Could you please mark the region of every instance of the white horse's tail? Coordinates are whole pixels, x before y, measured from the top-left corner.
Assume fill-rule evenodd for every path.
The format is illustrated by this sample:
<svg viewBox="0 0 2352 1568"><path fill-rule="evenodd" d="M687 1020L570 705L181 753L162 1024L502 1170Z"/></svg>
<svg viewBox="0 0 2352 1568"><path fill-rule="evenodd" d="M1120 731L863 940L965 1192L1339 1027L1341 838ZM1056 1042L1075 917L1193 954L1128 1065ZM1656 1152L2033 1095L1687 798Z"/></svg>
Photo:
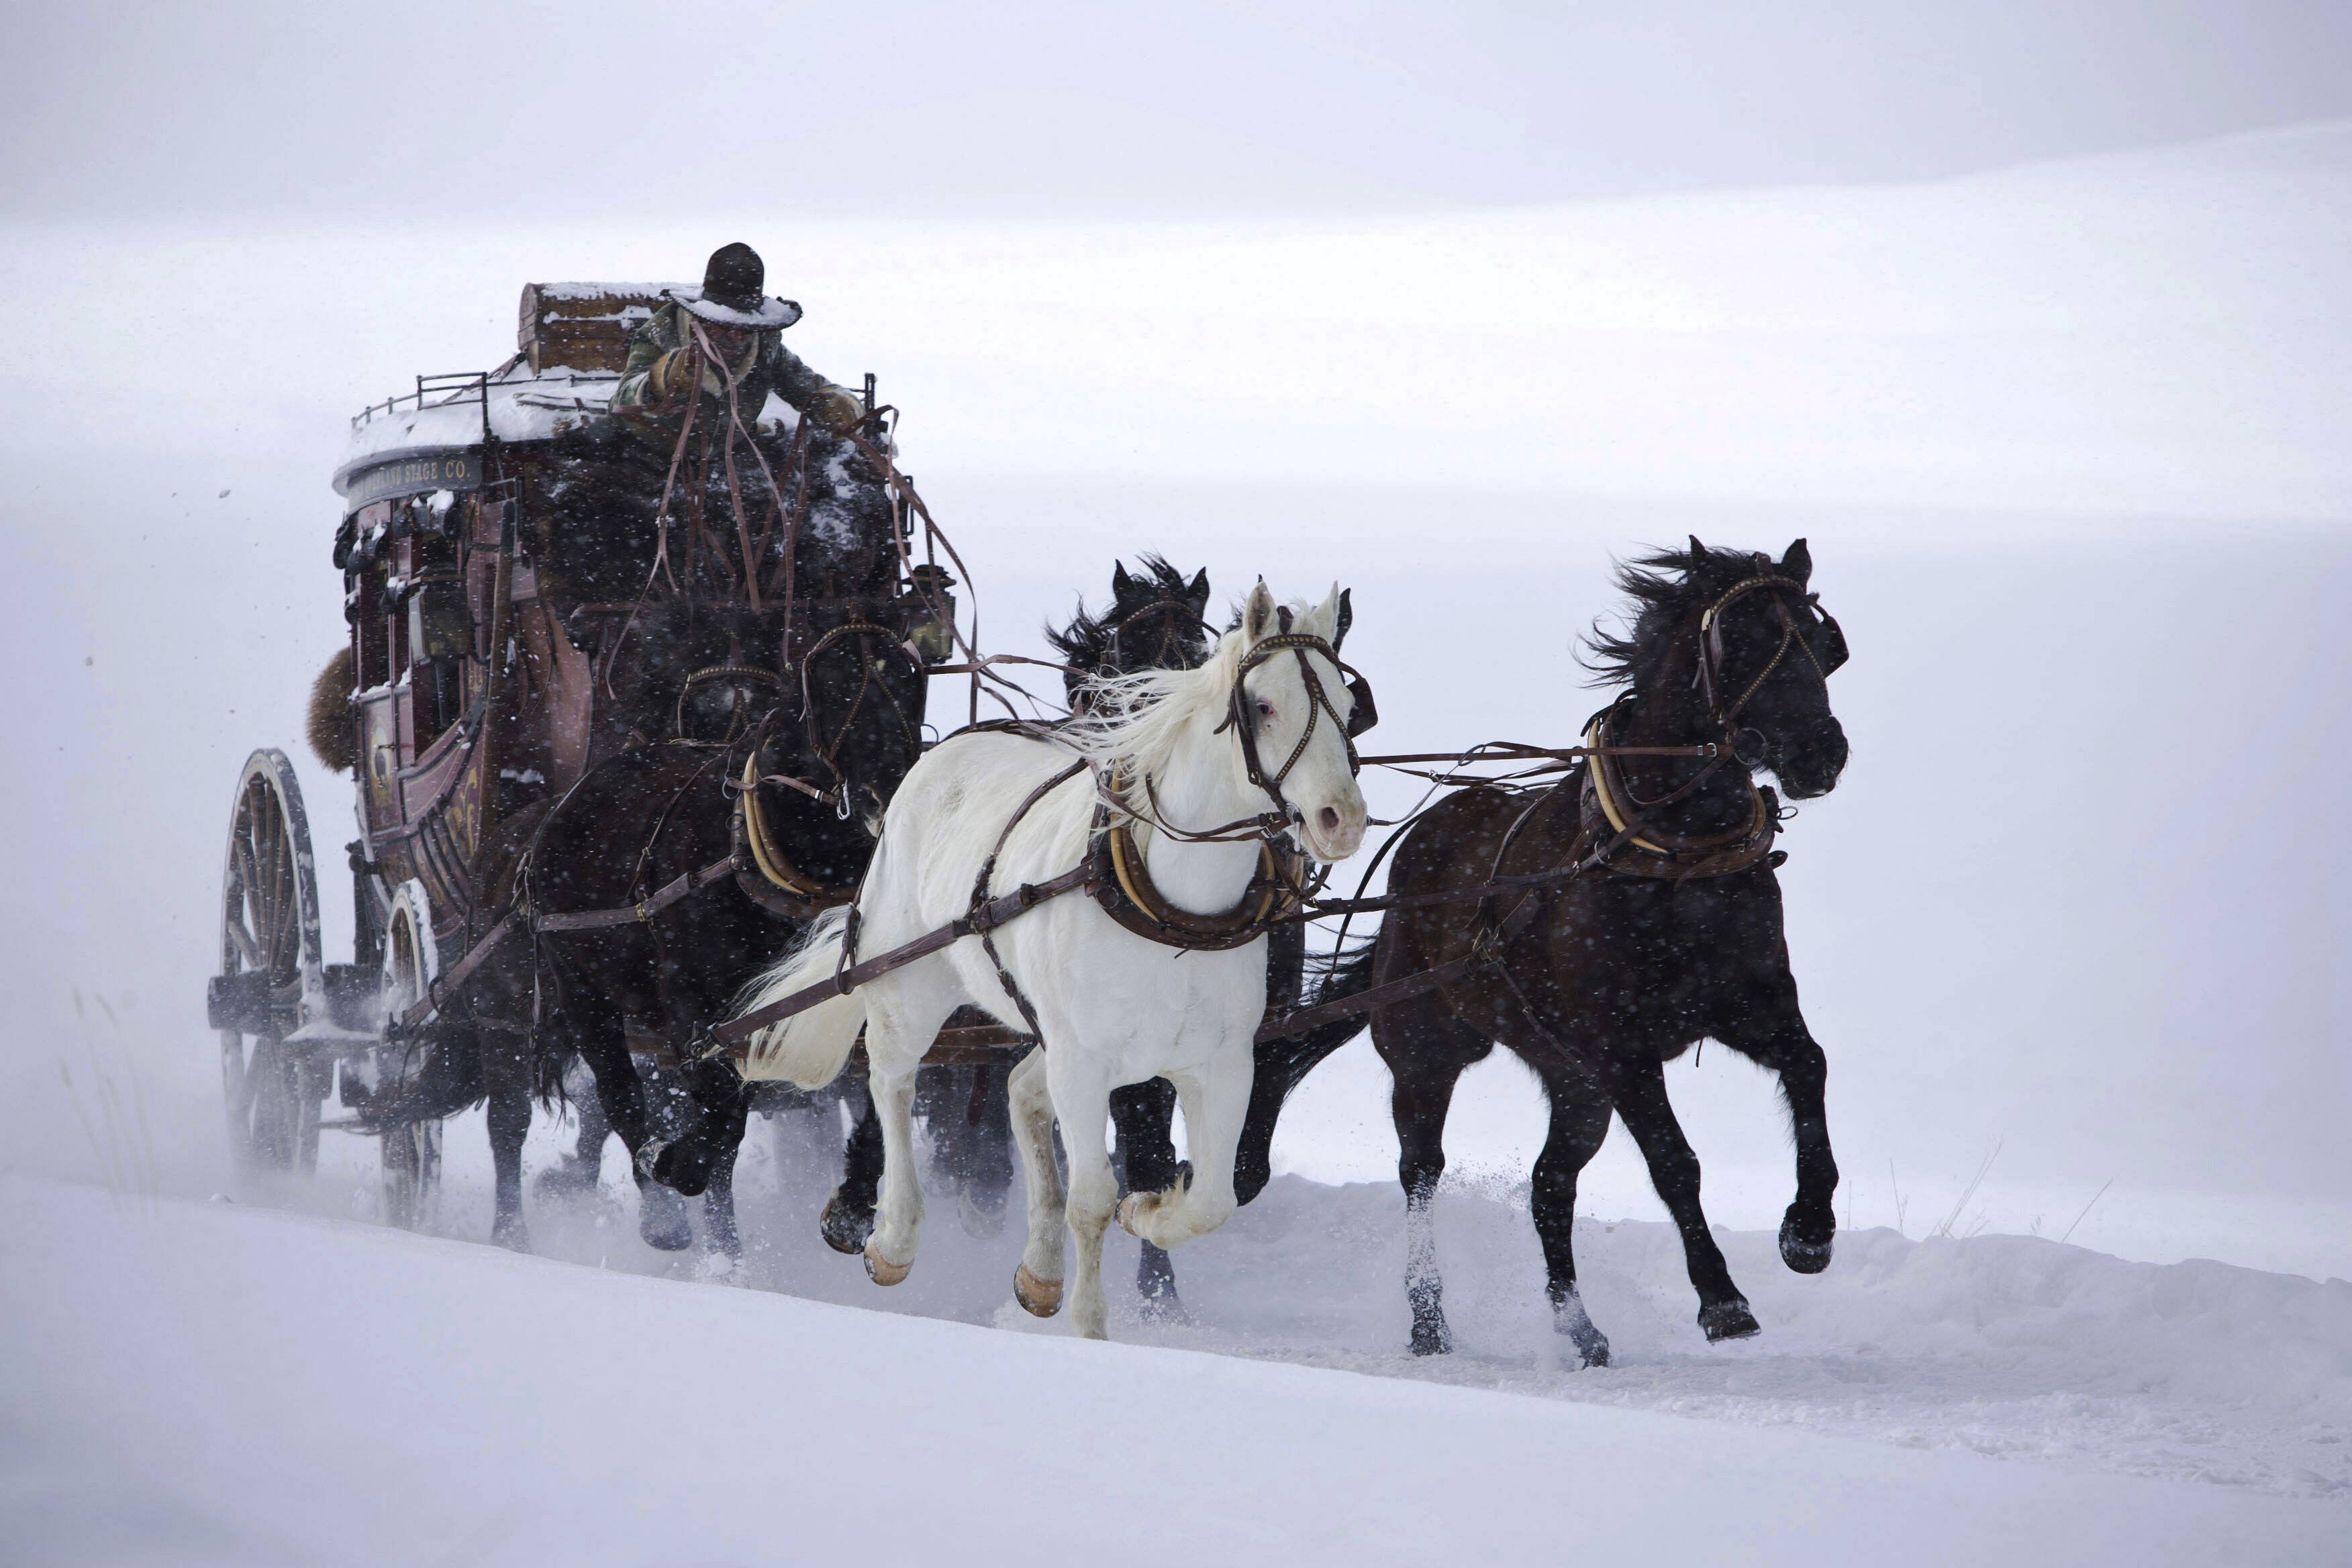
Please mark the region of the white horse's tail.
<svg viewBox="0 0 2352 1568"><path fill-rule="evenodd" d="M807 1089L823 1087L839 1075L866 1020L864 1002L854 994L828 996L808 1009L751 1035L741 1075L748 1079L783 1079ZM827 980L834 973L842 951L848 909L836 907L819 915L799 947L749 985L736 1005L738 1016L803 988Z"/></svg>

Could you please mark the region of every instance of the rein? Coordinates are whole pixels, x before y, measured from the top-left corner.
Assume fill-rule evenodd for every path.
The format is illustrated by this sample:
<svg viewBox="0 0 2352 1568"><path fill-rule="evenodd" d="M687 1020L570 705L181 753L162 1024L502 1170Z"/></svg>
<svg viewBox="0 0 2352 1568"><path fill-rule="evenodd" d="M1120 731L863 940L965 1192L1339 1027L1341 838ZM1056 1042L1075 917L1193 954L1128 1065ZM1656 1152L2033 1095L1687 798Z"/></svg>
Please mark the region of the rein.
<svg viewBox="0 0 2352 1568"><path fill-rule="evenodd" d="M1278 786L1305 752L1304 739L1278 772L1265 775L1256 754L1254 728L1245 717L1245 677L1254 667L1286 650L1298 656L1316 707L1329 710L1346 737L1352 772L1357 764L1352 735L1370 726L1370 688L1320 637L1284 632L1263 639L1244 655L1234 674L1227 717L1213 733L1234 724L1252 781L1266 790L1280 809L1196 835L1171 828L1160 818L1154 800L1148 816L1125 799L1114 773L1097 778L1092 851L1068 870L1043 883L1025 883L1003 895L988 896L996 863L1017 824L1049 794L1087 771L1083 756L1032 790L1007 820L977 877L966 913L889 952L859 962L855 956L857 909L854 902L835 975L705 1030L697 1059L738 1053L759 1031L969 936L978 936L1000 982L1034 1033L1040 1033L1033 1006L1003 963L992 937L996 928L1049 899L1086 889L1123 929L1154 942L1185 951L1225 951L1255 940L1288 918L1282 904L1302 902L1305 889L1285 873L1273 842L1294 817ZM1122 816L1143 821L1184 841L1260 842L1260 865L1238 904L1221 914L1202 916L1174 909L1158 896ZM1308 650L1321 652L1352 679L1363 722L1340 719L1306 659ZM1054 731L1017 721L994 726L1033 740L1068 743Z"/></svg>

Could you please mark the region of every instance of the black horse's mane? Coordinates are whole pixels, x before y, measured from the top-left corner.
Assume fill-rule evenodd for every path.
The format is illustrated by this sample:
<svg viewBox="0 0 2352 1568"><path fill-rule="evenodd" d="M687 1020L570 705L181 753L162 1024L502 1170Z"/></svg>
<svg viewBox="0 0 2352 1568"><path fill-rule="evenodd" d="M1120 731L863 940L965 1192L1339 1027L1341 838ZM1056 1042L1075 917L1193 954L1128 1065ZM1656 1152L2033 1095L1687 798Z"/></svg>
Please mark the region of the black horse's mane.
<svg viewBox="0 0 2352 1568"><path fill-rule="evenodd" d="M1063 629L1048 625L1044 632L1048 644L1058 652L1065 663L1081 669L1101 668L1108 662L1118 611L1117 605L1098 614L1089 613L1081 595L1073 618ZM1192 588L1191 582L1164 558L1156 554L1144 554L1131 578L1154 599L1185 600Z"/></svg>
<svg viewBox="0 0 2352 1568"><path fill-rule="evenodd" d="M1660 549L1617 563L1615 585L1633 602L1621 635L1597 620L1578 648L1580 660L1594 675L1594 685L1633 685L1649 672L1675 627L1706 603L1758 571L1753 553L1723 547L1704 547L1694 537L1688 549Z"/></svg>

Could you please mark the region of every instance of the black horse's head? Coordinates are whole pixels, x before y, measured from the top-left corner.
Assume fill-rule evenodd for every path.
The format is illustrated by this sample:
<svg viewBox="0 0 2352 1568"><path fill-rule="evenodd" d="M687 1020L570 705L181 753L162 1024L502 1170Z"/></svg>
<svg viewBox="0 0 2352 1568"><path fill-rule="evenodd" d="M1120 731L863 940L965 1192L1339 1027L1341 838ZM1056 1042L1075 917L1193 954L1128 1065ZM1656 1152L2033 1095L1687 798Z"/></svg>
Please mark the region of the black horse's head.
<svg viewBox="0 0 2352 1568"><path fill-rule="evenodd" d="M856 824L867 844L878 837L887 804L920 753L925 692L924 673L898 634L861 617L835 627L814 640L800 662L795 721L780 727L777 752L792 756L828 795L836 820Z"/></svg>
<svg viewBox="0 0 2352 1568"><path fill-rule="evenodd" d="M1831 706L1827 679L1847 658L1843 634L1809 589L1811 563L1805 540L1795 540L1777 563L1767 555L1704 546L1694 535L1686 551L1658 552L1622 565L1617 581L1636 604L1631 626L1621 636L1596 627L1587 641L1588 662L1602 681L1629 687L1643 701L1687 714L1694 726L1728 738L1743 762L1771 773L1791 798L1813 798L1833 789L1849 757L1848 741Z"/></svg>
<svg viewBox="0 0 2352 1568"><path fill-rule="evenodd" d="M1135 575L1115 562L1112 605L1101 614L1088 614L1082 600L1071 622L1061 629L1047 627L1045 637L1072 671L1066 675L1066 693L1075 706L1080 681L1089 677L1131 673L1150 668L1194 668L1204 663L1213 643L1203 618L1211 592L1205 568L1188 580L1160 556L1145 554Z"/></svg>

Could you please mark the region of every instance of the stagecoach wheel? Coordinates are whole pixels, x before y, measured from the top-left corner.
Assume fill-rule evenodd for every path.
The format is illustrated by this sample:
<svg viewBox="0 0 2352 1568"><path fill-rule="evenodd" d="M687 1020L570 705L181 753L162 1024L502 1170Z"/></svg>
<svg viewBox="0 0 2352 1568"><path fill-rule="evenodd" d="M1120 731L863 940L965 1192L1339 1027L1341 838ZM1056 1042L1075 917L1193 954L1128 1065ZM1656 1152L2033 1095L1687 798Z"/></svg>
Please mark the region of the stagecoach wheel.
<svg viewBox="0 0 2352 1568"><path fill-rule="evenodd" d="M441 1164L442 1124L438 1118L398 1119L383 1126L380 1142L385 1217L392 1223L409 1229L427 1224L437 1194ZM426 894L421 883L413 879L403 884L393 900L383 947L383 1004L388 1023L424 997L441 971ZM415 1081L425 1044L420 1040L386 1043L381 1092L399 1096Z"/></svg>
<svg viewBox="0 0 2352 1568"><path fill-rule="evenodd" d="M223 879L221 965L207 995L210 1022L219 1034L226 1110L232 1149L241 1163L257 1169L314 1171L321 1106L331 1071L286 1038L324 1007L315 871L299 790L285 753L268 747L252 754L238 775Z"/></svg>

